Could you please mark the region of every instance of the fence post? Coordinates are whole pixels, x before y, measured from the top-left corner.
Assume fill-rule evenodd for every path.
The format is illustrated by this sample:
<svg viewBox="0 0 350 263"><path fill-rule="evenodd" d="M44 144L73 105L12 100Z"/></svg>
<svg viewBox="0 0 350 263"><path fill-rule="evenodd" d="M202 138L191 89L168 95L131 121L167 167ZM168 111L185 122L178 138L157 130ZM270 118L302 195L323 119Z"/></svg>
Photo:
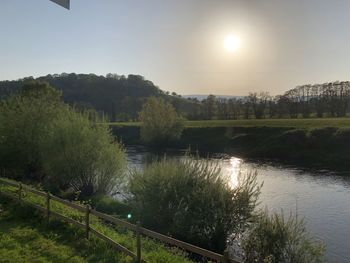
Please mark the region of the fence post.
<svg viewBox="0 0 350 263"><path fill-rule="evenodd" d="M89 234L90 228L89 224L90 220L89 216L90 218L90 206L88 205L86 205L85 221L86 225L86 238L89 239Z"/></svg>
<svg viewBox="0 0 350 263"><path fill-rule="evenodd" d="M51 200L50 195L50 194L48 191L46 197L46 201L47 217L47 224L51 223L50 222L50 198Z"/></svg>
<svg viewBox="0 0 350 263"><path fill-rule="evenodd" d="M136 230L136 237L137 241L136 239L137 244L136 242L137 248L136 254L137 258L136 256L136 261L137 263L141 263L141 230L140 223L141 222L137 221Z"/></svg>
<svg viewBox="0 0 350 263"><path fill-rule="evenodd" d="M22 198L22 184L20 181L19 185L19 189L18 194L19 201L21 204Z"/></svg>
<svg viewBox="0 0 350 263"><path fill-rule="evenodd" d="M227 249L225 249L224 254L224 263L229 263L229 253Z"/></svg>

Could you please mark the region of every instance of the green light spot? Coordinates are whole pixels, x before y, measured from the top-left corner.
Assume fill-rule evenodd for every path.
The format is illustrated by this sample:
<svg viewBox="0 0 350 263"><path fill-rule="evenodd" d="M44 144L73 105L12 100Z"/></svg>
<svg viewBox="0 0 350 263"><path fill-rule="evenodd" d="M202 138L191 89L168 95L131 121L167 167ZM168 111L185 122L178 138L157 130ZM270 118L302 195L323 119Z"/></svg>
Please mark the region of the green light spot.
<svg viewBox="0 0 350 263"><path fill-rule="evenodd" d="M131 219L132 215L130 214L128 214L127 217L129 219Z"/></svg>

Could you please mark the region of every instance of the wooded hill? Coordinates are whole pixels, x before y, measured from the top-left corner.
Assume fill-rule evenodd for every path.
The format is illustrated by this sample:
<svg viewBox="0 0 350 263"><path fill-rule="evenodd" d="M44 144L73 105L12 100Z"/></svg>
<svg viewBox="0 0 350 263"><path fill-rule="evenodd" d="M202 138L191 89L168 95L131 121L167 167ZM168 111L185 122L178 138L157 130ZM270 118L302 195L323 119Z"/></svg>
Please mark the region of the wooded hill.
<svg viewBox="0 0 350 263"><path fill-rule="evenodd" d="M64 101L77 107L87 109L92 108L96 110L107 117L112 121L125 121L136 120L143 104L146 98L152 96L161 97L172 104L178 112L186 115L186 112L191 112L197 103L180 97L175 93L171 94L160 89L150 81L139 75L134 75L122 76L114 74L108 74L105 76L100 76L93 74L77 74L73 73L69 74L64 73L44 76L37 78L29 77L12 81L0 81L0 97L5 97L11 94L18 92L25 83L35 80L48 82L52 86L62 91Z"/></svg>
<svg viewBox="0 0 350 263"><path fill-rule="evenodd" d="M319 84L299 86L289 90L281 95L273 96L266 92L250 92L248 96L225 98L209 95L206 99L200 100L196 98L187 98L177 94L164 91L142 76L138 75L130 75L126 76L114 74L108 74L104 76L98 76L94 74L87 74L63 73L40 77L36 79L31 77L13 81L0 81L0 98L16 92L27 82L35 80L44 81L63 92L63 100L68 103L84 109L94 109L111 121L133 121L138 120L138 114L147 97L153 96L160 97L172 104L178 113L190 120L219 120L285 118L302 118L345 117L350 115L350 81L338 81Z"/></svg>

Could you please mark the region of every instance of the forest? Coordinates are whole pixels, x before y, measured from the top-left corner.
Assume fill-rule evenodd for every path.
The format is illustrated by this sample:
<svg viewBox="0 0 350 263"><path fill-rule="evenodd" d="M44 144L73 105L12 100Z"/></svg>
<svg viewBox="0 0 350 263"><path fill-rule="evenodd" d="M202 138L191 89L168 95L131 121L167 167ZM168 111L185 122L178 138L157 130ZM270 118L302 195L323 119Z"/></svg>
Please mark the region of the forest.
<svg viewBox="0 0 350 263"><path fill-rule="evenodd" d="M178 97L176 93L170 94L161 90L150 81L139 75L130 75L126 76L114 74L108 74L105 76L98 76L94 74L87 74L64 73L60 74L54 74L36 78L29 77L13 81L0 81L0 97L4 98L19 91L24 84L29 83L34 80L48 83L53 87L61 91L64 102L74 105L75 108L84 110L91 109L95 110L99 113L101 117L107 118L112 121L130 121L138 119L138 114L147 98L151 96L161 97L172 104L181 112L191 112L191 107L194 103Z"/></svg>
<svg viewBox="0 0 350 263"><path fill-rule="evenodd" d="M0 97L4 98L11 94L18 92L25 83L35 80L48 82L52 86L62 92L64 101L79 109L94 109L103 117L113 122L118 121L137 121L139 112L147 98L152 96L159 97L172 104L176 111L188 120L219 120L285 118L301 118L346 117L350 110L349 104L350 100L350 81L338 81L319 84L310 84L298 86L287 91L283 94L274 96L265 91L257 92L250 92L247 96L232 98L228 98L212 95L203 100L195 98L185 98L173 92L165 91L159 88L152 82L139 75L119 75L110 73L105 76L100 76L93 74L62 73L44 76L36 78L30 77L12 81L0 81Z"/></svg>

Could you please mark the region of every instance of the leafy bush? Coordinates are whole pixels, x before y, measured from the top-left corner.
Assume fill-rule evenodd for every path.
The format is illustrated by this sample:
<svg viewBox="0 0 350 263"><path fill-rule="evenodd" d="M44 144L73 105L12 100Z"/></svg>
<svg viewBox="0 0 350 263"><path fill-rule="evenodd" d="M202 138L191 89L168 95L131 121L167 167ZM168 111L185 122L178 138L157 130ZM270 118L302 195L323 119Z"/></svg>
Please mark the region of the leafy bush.
<svg viewBox="0 0 350 263"><path fill-rule="evenodd" d="M150 144L165 143L173 141L179 139L183 130L184 126L183 120L179 117L172 105L160 98L150 97L143 106L139 116L142 123L141 130L141 140L146 143Z"/></svg>
<svg viewBox="0 0 350 263"><path fill-rule="evenodd" d="M323 255L324 251L324 244L316 241L309 237L305 227L304 221L297 218L291 215L287 220L283 214L274 214L270 216L267 211L260 213L256 218L243 242L243 247L245 254L245 262L284 263L318 263L324 261Z"/></svg>
<svg viewBox="0 0 350 263"><path fill-rule="evenodd" d="M132 172L130 180L129 190L131 194L130 202L137 215L145 226L160 232L171 235L177 238L221 253L225 248L228 237L234 233L239 234L244 230L255 207L261 186L257 186L256 175L242 176L239 185L235 188L231 188L227 180L221 174L217 165L204 160L186 158L185 160L171 159L163 159L145 166L143 172L137 171Z"/></svg>
<svg viewBox="0 0 350 263"><path fill-rule="evenodd" d="M25 85L19 94L11 97L7 100L2 102L0 106L0 162L3 167L15 177L21 179L31 179L40 181L44 175L42 169L42 159L44 142L43 139L47 137L50 132L53 121L61 111L65 111L65 106L60 100L60 93L45 83L34 82Z"/></svg>
<svg viewBox="0 0 350 263"><path fill-rule="evenodd" d="M53 129L47 138L43 158L44 168L48 175L47 180L50 185L57 185L64 189L71 187L75 191L80 191L82 196L91 196L97 193L108 194L118 185L122 183L123 178L126 167L126 159L122 148L115 142L106 125L93 123L85 116L70 110L58 116L53 125Z"/></svg>
<svg viewBox="0 0 350 263"><path fill-rule="evenodd" d="M75 191L80 191L83 196L91 195L95 193L108 193L121 181L126 162L123 150L114 140L106 124L97 124L89 120L88 115L79 113L60 100L60 93L46 83L34 82L24 86L22 91L18 94L1 103L0 108L0 159L1 166L6 168L10 176L22 179L46 183L49 189L55 191L71 188Z"/></svg>

